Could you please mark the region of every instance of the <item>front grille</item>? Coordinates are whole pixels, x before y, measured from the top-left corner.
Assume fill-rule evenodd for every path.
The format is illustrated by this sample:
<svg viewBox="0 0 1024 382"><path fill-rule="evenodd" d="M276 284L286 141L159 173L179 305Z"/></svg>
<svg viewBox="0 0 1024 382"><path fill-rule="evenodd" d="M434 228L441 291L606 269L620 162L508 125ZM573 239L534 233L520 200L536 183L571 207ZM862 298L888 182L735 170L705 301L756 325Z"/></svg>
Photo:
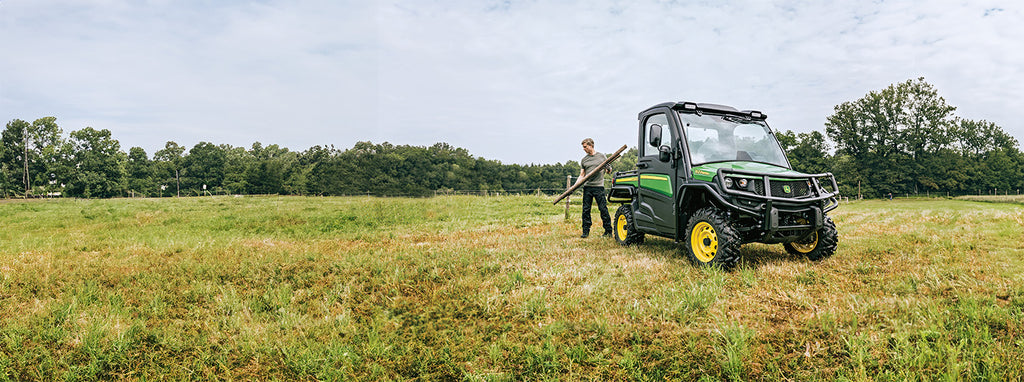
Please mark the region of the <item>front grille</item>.
<svg viewBox="0 0 1024 382"><path fill-rule="evenodd" d="M806 180L801 180L797 181L770 181L771 189L771 195L774 197L785 197L796 198L808 196L810 191Z"/></svg>

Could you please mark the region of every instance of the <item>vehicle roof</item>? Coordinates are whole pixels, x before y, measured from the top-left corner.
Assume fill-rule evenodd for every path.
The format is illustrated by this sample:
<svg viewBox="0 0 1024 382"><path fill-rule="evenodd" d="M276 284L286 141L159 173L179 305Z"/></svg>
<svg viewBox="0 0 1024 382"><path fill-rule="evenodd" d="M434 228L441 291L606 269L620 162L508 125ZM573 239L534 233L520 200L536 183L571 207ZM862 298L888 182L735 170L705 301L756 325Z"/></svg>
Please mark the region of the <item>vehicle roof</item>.
<svg viewBox="0 0 1024 382"><path fill-rule="evenodd" d="M760 113L762 119L766 118L766 114L753 110L742 110L742 111L730 106L710 103L699 103L687 101L681 101L679 102L667 102L658 104L648 108L638 114L638 118L642 118L642 115L653 109L665 107L683 111L697 110L707 112L722 114L749 115L753 112ZM695 109L686 109L686 104L695 105Z"/></svg>

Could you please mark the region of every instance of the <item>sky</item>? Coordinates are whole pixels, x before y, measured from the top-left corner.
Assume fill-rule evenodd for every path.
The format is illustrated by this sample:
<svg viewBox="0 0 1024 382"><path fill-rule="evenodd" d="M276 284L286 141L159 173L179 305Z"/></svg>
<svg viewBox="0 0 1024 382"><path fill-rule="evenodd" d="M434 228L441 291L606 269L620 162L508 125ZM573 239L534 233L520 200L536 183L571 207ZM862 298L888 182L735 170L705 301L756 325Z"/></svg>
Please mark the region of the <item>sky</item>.
<svg viewBox="0 0 1024 382"><path fill-rule="evenodd" d="M137 145L151 155L169 140L189 148L200 142L250 147L255 141L301 151L317 145L346 149L361 141L426 147L440 142L467 149L475 157L521 164L549 164L580 160L582 138L593 137L598 151L611 153L623 145L637 146L637 113L658 103L673 101L709 102L765 112L773 129L800 132L821 131L836 105L920 76L934 86L959 117L993 122L1024 143L1024 123L1012 114L1024 108L1024 3L1013 1L813 1L734 1L598 0L576 1L457 0L381 1L315 0L216 1L208 0L0 0L0 116L5 122L54 116L65 133L87 127L110 130L125 152Z"/></svg>

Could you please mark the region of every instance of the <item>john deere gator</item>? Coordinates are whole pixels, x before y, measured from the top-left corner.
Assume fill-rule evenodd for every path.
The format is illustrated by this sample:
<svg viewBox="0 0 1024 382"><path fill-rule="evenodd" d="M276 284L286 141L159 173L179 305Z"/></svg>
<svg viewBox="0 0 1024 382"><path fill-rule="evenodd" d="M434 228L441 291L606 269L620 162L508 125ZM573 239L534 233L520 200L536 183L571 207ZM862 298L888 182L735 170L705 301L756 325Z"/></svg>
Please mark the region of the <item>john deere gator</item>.
<svg viewBox="0 0 1024 382"><path fill-rule="evenodd" d="M669 238L685 246L687 257L697 265L732 268L739 259L741 245L752 242L783 245L788 253L817 261L833 255L838 243L837 228L828 213L839 206L838 187L832 173L806 174L793 170L763 112L713 104L687 102L669 102L653 106L639 113L637 166L635 170L616 173L608 198L609 202L621 204L614 217L614 238L621 245L643 244L646 234Z"/></svg>

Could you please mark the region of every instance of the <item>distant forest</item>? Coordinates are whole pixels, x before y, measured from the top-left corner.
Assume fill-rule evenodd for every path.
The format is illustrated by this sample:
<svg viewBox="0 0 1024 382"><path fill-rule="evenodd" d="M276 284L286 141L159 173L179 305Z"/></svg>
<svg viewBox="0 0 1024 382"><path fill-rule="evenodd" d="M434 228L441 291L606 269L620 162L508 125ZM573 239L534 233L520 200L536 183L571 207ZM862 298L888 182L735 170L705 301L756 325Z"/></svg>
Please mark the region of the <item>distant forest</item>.
<svg viewBox="0 0 1024 382"><path fill-rule="evenodd" d="M443 193L529 192L557 193L566 188L566 177L579 175L579 162L536 165L503 164L499 161L474 157L465 149L438 142L430 147L359 142L349 149L315 146L302 152L256 142L249 148L201 142L188 149L171 141L150 156L139 146L124 152L109 130L88 127L65 134L52 116L28 122L18 119L8 122L0 137L0 197L55 196L98 198L138 196L151 197L230 194L427 196ZM844 196L882 197L887 195L1019 193L1024 187L1024 159L1017 141L992 122L961 119L929 83L922 78L899 83L835 107L835 113L827 118L824 134L815 130L809 133L781 132L777 135L795 170L812 173L833 172ZM632 148L614 166L617 171L632 169L636 161L636 148Z"/></svg>

